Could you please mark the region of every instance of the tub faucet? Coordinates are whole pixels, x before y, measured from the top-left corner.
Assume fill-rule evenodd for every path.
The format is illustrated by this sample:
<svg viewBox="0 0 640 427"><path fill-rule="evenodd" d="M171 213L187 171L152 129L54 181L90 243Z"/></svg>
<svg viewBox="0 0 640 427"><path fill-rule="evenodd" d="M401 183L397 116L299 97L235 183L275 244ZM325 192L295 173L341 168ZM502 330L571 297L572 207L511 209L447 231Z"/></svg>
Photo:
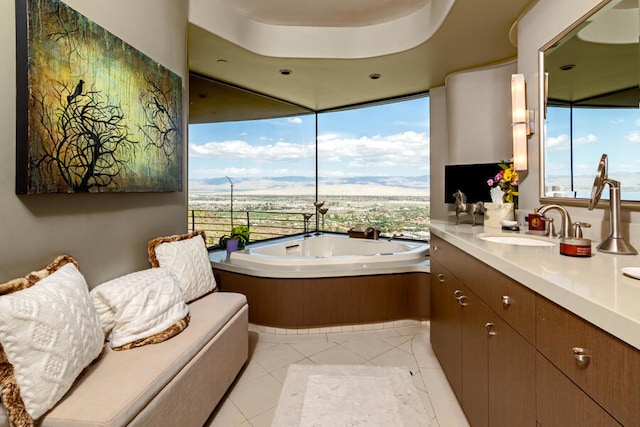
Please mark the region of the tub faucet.
<svg viewBox="0 0 640 427"><path fill-rule="evenodd" d="M562 229L561 233L562 237L567 238L572 237L571 223L571 219L568 211L562 206L555 204L550 204L548 205L543 205L538 209L538 213L544 216L548 210L557 210L560 212L562 221Z"/></svg>
<svg viewBox="0 0 640 427"><path fill-rule="evenodd" d="M401 237L404 236L403 233L395 233L387 239L389 240L387 241L390 241L395 238L397 237Z"/></svg>

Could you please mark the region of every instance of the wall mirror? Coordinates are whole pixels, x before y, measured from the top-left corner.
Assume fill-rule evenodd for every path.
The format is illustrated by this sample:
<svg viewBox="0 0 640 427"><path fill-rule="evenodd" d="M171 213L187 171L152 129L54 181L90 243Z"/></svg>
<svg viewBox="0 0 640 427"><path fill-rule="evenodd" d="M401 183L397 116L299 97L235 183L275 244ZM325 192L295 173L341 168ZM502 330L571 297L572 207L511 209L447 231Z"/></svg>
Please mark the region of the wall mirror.
<svg viewBox="0 0 640 427"><path fill-rule="evenodd" d="M542 201L587 206L596 167L601 156L606 153L609 159L609 176L621 182L621 197L625 206L640 210L640 51L639 47L640 19L639 0L612 0L604 2L598 10L574 25L541 49L539 57L541 114L540 158L540 197Z"/></svg>

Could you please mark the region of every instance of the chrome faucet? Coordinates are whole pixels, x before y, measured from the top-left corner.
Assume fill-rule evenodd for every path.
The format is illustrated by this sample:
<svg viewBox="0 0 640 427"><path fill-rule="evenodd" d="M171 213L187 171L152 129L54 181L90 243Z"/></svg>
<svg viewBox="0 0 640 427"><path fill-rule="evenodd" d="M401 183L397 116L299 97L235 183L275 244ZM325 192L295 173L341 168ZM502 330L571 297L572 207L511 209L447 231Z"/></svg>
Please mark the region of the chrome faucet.
<svg viewBox="0 0 640 427"><path fill-rule="evenodd" d="M562 206L555 204L550 204L548 205L543 205L538 209L538 213L543 216L544 216L547 211L552 210L557 210L560 212L562 220L562 237L567 238L571 237L572 232L571 227L571 219L569 214L567 210Z"/></svg>

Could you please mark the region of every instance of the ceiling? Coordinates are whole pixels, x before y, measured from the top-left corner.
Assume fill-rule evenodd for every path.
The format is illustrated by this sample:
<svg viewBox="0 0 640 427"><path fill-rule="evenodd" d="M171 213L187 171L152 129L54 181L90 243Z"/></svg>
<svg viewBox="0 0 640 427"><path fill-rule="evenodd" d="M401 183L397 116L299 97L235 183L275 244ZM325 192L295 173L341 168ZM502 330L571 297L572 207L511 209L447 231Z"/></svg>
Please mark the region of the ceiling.
<svg viewBox="0 0 640 427"><path fill-rule="evenodd" d="M290 56L281 53L276 56L257 53L230 41L225 31L195 25L190 17L188 32L189 69L194 75L190 80L190 122L200 122L229 120L230 114L224 113L234 108L233 96L213 96L218 89L208 78L245 88L312 110L319 111L422 92L444 85L447 74L515 59L517 49L510 41L510 30L521 14L537 0L455 0L439 27L431 28L432 22L424 22L424 32L431 35L423 42L411 48L400 47L398 52L356 58L306 57L297 53ZM407 20L430 8L436 9L436 0L263 0L206 0L214 3L241 19L284 30L295 29L341 30L354 35L343 40L345 44L356 45L360 42L358 29L379 29L398 22L411 22L413 32L422 31L423 23ZM384 38L392 41L397 32L390 32ZM290 70L289 75L283 75L280 70Z"/></svg>
<svg viewBox="0 0 640 427"><path fill-rule="evenodd" d="M617 0L610 3L608 8L604 8L563 37L546 50L544 60L545 70L548 74L548 96L550 100L585 106L604 106L638 108L639 99L640 67L639 54L640 16L638 0Z"/></svg>

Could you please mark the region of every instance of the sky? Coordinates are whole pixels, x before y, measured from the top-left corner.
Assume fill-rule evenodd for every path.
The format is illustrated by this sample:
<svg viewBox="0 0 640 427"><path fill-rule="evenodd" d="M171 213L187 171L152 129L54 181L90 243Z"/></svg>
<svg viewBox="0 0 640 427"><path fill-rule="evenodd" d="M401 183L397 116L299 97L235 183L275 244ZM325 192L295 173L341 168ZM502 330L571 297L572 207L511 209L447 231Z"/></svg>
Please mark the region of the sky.
<svg viewBox="0 0 640 427"><path fill-rule="evenodd" d="M421 176L429 174L429 97L361 109L319 114L318 120L318 145L319 171L320 177L386 176ZM189 180L199 180L229 176L237 178L263 178L293 176L315 177L315 115L307 115L288 118L239 122L189 125Z"/></svg>
<svg viewBox="0 0 640 427"><path fill-rule="evenodd" d="M610 175L620 172L640 172L640 116L637 109L583 109L573 109L574 168L576 175L584 174L595 175L599 159L604 152L608 155L609 169ZM547 152L547 172L551 174L566 174L570 155L571 130L570 125L570 110L566 108L549 108L547 121L546 142Z"/></svg>

